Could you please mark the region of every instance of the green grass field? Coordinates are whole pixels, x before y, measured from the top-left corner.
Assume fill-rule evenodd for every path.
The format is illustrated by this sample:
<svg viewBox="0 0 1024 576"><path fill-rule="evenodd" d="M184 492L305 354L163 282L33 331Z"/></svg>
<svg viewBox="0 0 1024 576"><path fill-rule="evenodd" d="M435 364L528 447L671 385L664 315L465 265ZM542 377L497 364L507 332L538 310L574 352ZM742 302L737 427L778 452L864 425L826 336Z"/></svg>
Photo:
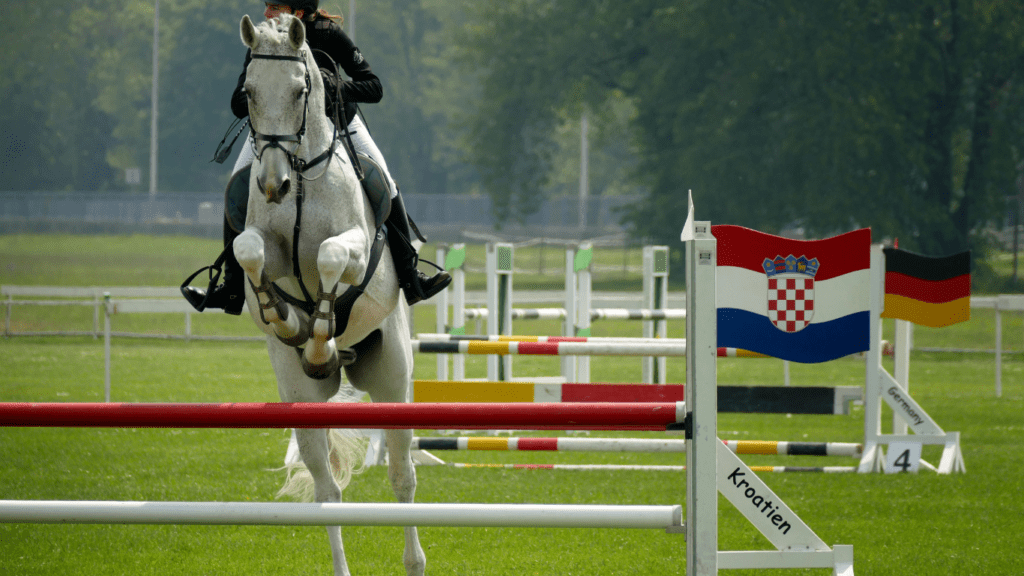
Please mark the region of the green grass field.
<svg viewBox="0 0 1024 576"><path fill-rule="evenodd" d="M995 398L992 354L913 353L910 392L942 427L961 432L967 475L940 476L925 470L915 475L768 474L764 479L828 544L853 544L857 574L882 575L924 574L1005 575L1022 573L1024 553L1018 545L1024 530L1021 471L1024 467L1024 356L1004 356L1002 398ZM281 466L288 435L280 430L0 429L0 499L272 501L282 479ZM322 528L66 525L0 525L0 575L180 574L185 575L330 574L330 553ZM423 528L421 535L431 574L683 574L685 563L683 536L640 530L453 529ZM262 343L115 338L112 355L112 400L174 402L277 401L276 386ZM0 236L0 284L68 285L172 285L216 255L218 243L183 238ZM484 470L420 467L418 502L673 504L685 501L682 473ZM89 337L14 337L0 339L0 398L4 401L97 401L103 399L103 342ZM857 442L863 439L863 411L858 406L850 416L719 415L719 435L724 439ZM344 528L346 550L353 574L400 573L402 540L400 528ZM683 460L673 455L461 452L438 455L450 461L673 464ZM921 347L992 348L993 314L976 310L970 322L940 330L917 329L914 342ZM92 329L92 309L15 307L12 330ZM791 365L792 385L862 385L864 363L846 359L821 365ZM783 369L780 361L733 359L719 362L719 383L782 384ZM769 545L726 500L720 499L720 549L769 549ZM383 468L371 468L355 479L344 495L348 502L393 501ZM115 316L115 330L182 334L180 315ZM249 319L203 313L192 320L195 334L257 335ZM639 379L638 359L594 358L591 371L595 381L628 382ZM744 457L749 464L804 465L854 465L853 459ZM514 360L516 376L557 374L557 359L523 358ZM1020 350L1024 327L1021 317L1003 316L1005 347ZM595 323L594 335L640 335L635 322ZM518 323L517 333L557 334L556 323ZM433 328L433 306L415 306L417 327L425 331ZM417 356L416 377L434 377L435 358ZM639 291L639 278L625 273L605 285ZM669 359L669 381L684 381L684 362ZM762 570L745 574L829 574L829 570ZM533 283L550 289L561 286L560 273ZM470 376L483 376L483 358L470 358ZM621 264L622 250L597 256ZM925 449L925 458L936 464L938 451ZM681 326L672 326L671 336L683 336ZM559 262L548 247L551 268Z"/></svg>

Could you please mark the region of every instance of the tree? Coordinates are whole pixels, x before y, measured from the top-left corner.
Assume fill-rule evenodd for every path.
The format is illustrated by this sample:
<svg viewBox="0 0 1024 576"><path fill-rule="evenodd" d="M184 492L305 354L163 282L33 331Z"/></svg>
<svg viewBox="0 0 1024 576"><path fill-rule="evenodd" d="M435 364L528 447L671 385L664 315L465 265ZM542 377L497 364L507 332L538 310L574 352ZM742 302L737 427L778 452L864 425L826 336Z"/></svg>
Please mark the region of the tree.
<svg viewBox="0 0 1024 576"><path fill-rule="evenodd" d="M44 6L29 2L11 2L0 5L0 19L9 24L0 52L9 65L0 81L0 99L6 103L0 113L0 128L5 136L3 153L11 161L0 166L5 188L18 190L92 190L125 189L124 169L149 166L149 156L154 4L152 0L94 0L76 1L58 0ZM174 2L163 2L161 15L160 190L215 190L223 186L225 168L207 163L224 128L231 117L227 102L241 66L244 51L238 38L238 23L245 1L231 0L232 6L219 5L217 16L199 18L208 5L194 0Z"/></svg>
<svg viewBox="0 0 1024 576"><path fill-rule="evenodd" d="M643 11L642 7L629 3L540 0L524 0L515 2L477 3L471 10L472 17L464 33L457 38L464 69L481 77L481 89L467 125L467 155L482 174L484 188L491 195L499 220L521 220L536 211L541 199L549 194L560 167L575 162L579 156L577 138L568 152L553 137L566 131L567 124L577 124L584 109L605 121L596 123L599 139L594 151L609 161L594 163L607 169L615 166L627 171L633 159L633 148L626 134L601 133L603 128L623 119L622 110L632 108L627 95L632 84L629 69L647 50L636 35L634 11ZM636 188L623 185L623 179L609 171L602 175L608 180L595 182L597 191L607 188Z"/></svg>
<svg viewBox="0 0 1024 576"><path fill-rule="evenodd" d="M522 0L481 7L467 42L473 65L484 69L484 105L474 126L475 160L487 180L512 208L533 202L544 186L551 117L581 93L592 104L618 91L634 103L638 112L634 127L641 163L633 178L649 187L649 199L636 206L629 219L640 233L666 243L677 238L689 188L703 219L739 224L775 232L787 225L800 225L812 236L871 225L877 238L899 236L902 246L931 254L944 254L979 245L985 225L1001 217L1002 197L1011 193L1020 162L1024 98L1017 73L1024 61L1024 14L1016 4L987 0L935 0L899 6L877 0L838 0L826 3L756 0L734 3L694 1L683 4L649 0L627 3L539 0Z"/></svg>
<svg viewBox="0 0 1024 576"><path fill-rule="evenodd" d="M209 2L194 0L175 0L175 2L161 1L161 42L160 145L160 184L162 190L211 192L224 190L234 161L234 155L224 164L211 163L211 159L224 132L235 118L229 107L230 98L242 69L246 48L240 40L239 25L243 14L248 13L257 22L262 20L260 5L246 0L234 0L218 3L214 17L207 17ZM244 139L244 133L232 151L236 155Z"/></svg>
<svg viewBox="0 0 1024 576"><path fill-rule="evenodd" d="M89 82L89 60L81 50L55 39L53 22L67 22L78 3L60 2L45 6L29 2L0 3L0 18L6 25L4 42L0 43L0 56L8 65L0 79L0 131L4 136L0 149L5 161L0 166L4 187L14 190L102 188L112 175L103 155L114 120L104 114L91 114L92 104L84 88Z"/></svg>
<svg viewBox="0 0 1024 576"><path fill-rule="evenodd" d="M133 189L124 181L125 168L140 167L146 175L149 166L154 0L56 0L44 6L23 0L0 3L0 19L7 25L0 52L7 66L0 80L0 133L0 152L7 161L0 163L0 187L13 190L92 190ZM480 176L463 158L461 137L448 121L471 100L476 84L452 65L454 46L450 38L464 16L462 3L439 0L393 0L359 7L357 40L384 84L385 100L379 105L362 107L393 174L406 193L468 191L476 186ZM228 103L242 66L245 49L239 38L239 21L243 13L262 21L262 6L249 0L226 0L213 7L198 0L161 1L159 63L159 191L220 191L227 180L231 166L209 163L218 142L233 118ZM348 9L348 3L325 0L321 5L336 15ZM144 183L133 188L142 192L149 188Z"/></svg>
<svg viewBox="0 0 1024 576"><path fill-rule="evenodd" d="M473 79L464 78L453 64L451 34L464 19L464 3L447 0L391 0L387 2L358 5L356 40L385 88L382 103L360 107L376 141L385 157L390 171L404 193L461 193L473 188L479 178L472 166L463 161L457 134L449 124L456 111L466 106L473 92Z"/></svg>

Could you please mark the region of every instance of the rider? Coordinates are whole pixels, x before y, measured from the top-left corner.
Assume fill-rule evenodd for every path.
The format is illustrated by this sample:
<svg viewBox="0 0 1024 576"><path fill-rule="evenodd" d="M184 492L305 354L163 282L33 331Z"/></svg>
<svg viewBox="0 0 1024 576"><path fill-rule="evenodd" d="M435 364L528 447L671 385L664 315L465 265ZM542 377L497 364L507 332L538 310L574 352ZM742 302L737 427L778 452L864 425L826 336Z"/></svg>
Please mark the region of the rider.
<svg viewBox="0 0 1024 576"><path fill-rule="evenodd" d="M268 20L284 13L298 17L305 25L307 42L311 49L326 52L351 80L342 82L334 73L324 69L325 63L319 62L327 96L335 94L336 83L340 80L344 114L355 150L372 158L381 167L391 191L391 211L386 221L388 225L388 242L400 284L409 306L431 297L445 288L451 281L451 276L443 270L431 277L417 269L418 255L411 241L413 233L422 239L408 217L399 191L389 173L384 159L357 112L356 103L378 103L383 95L381 83L358 49L336 21L342 19L319 8L319 0L276 0L267 3L264 15ZM182 288L183 295L198 310L209 308L222 308L229 314L240 315L244 299L244 275L230 248L232 241L241 232L234 230L225 216L224 231L224 282L213 288L208 297L205 290L187 286ZM244 88L247 68L251 60L251 50L246 55L242 73L231 98L231 109L240 120L248 115L248 103ZM251 165L254 156L251 144L243 146L235 165L233 175ZM327 97L329 108L332 99Z"/></svg>

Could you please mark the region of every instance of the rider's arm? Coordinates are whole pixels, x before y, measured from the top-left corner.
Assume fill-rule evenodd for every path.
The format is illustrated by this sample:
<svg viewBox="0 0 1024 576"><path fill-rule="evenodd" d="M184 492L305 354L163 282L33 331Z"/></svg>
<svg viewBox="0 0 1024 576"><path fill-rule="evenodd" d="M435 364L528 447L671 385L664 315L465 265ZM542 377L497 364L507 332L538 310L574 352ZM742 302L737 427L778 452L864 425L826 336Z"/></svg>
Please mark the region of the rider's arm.
<svg viewBox="0 0 1024 576"><path fill-rule="evenodd" d="M244 86L246 78L246 71L248 66L251 61L251 51L247 51L242 71L231 97L231 108L236 117L241 118L246 118L249 114L247 97L244 91Z"/></svg>
<svg viewBox="0 0 1024 576"><path fill-rule="evenodd" d="M326 26L319 25L326 20L319 20L312 34L316 36L310 39L311 46L325 51L350 79L342 83L342 98L347 103L377 103L381 101L383 92L380 80L372 71L369 64L347 34L336 24L332 22Z"/></svg>

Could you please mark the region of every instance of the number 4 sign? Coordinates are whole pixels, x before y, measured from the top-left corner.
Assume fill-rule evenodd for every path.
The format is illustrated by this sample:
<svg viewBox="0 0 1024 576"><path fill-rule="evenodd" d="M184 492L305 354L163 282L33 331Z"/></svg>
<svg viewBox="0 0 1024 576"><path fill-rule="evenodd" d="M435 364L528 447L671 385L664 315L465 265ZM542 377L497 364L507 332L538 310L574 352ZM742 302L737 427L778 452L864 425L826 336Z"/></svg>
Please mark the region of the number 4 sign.
<svg viewBox="0 0 1024 576"><path fill-rule="evenodd" d="M888 474L904 472L918 472L922 449L922 443L902 442L894 442L889 444L889 448L886 458L884 472Z"/></svg>

